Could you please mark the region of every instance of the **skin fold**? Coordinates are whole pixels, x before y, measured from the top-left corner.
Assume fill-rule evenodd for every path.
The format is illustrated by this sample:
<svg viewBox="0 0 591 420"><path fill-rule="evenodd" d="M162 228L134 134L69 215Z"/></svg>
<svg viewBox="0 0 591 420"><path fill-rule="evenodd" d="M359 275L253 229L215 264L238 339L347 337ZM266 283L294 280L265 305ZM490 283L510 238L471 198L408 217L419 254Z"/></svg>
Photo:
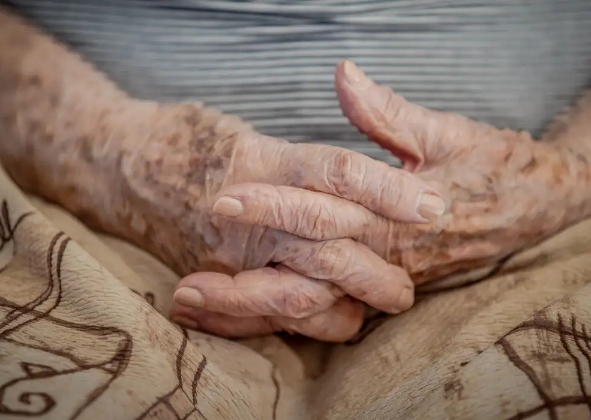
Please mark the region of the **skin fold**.
<svg viewBox="0 0 591 420"><path fill-rule="evenodd" d="M155 255L185 278L179 283L172 318L193 327L229 337L243 337L281 331L296 332L327 341L343 341L354 335L362 323L364 304L395 314L413 305L414 285L494 264L506 256L531 245L590 214L588 150L590 101L585 99L550 129L548 142L534 142L528 134L493 128L457 115L431 111L409 103L389 89L373 83L348 60L336 66L335 87L344 114L360 131L404 161L403 171L346 150L328 146L295 144L262 135L242 120L196 104L166 104L134 100L68 49L0 9L0 160L20 187L58 203L95 228L122 237Z"/></svg>

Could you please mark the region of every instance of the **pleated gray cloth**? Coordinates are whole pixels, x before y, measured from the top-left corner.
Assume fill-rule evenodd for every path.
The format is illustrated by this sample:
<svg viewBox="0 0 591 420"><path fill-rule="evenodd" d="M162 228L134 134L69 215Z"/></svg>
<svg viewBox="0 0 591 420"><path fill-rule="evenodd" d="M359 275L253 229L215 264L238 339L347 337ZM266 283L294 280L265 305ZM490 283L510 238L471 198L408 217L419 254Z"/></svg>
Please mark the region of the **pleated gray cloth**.
<svg viewBox="0 0 591 420"><path fill-rule="evenodd" d="M101 1L89 0L14 0L5 3L76 50L133 95L141 98L180 101L199 101L244 118L264 133L297 142L320 142L343 146L388 161L388 154L369 143L346 122L339 109L333 87L333 68L340 59L351 58L376 81L394 88L408 99L429 107L458 112L496 125L531 130L536 136L555 114L570 104L588 83L591 72L591 0L498 0L494 1L436 0L301 0L297 1L267 0L252 1L144 0Z"/></svg>

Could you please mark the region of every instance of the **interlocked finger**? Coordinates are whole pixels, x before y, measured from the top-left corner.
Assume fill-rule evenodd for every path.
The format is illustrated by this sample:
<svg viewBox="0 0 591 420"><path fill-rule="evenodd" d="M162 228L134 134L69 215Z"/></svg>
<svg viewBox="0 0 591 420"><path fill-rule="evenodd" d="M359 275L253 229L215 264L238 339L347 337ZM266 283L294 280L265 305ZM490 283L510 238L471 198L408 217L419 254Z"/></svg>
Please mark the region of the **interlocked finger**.
<svg viewBox="0 0 591 420"><path fill-rule="evenodd" d="M362 304L347 297L343 297L337 300L334 305L324 311L309 317L299 319L286 317L239 317L208 311L204 309L177 305L173 310L171 320L193 329L230 338L242 338L266 335L277 332L285 331L291 333L298 333L319 340L330 342L343 342L354 336L359 330L363 322L364 308Z"/></svg>
<svg viewBox="0 0 591 420"><path fill-rule="evenodd" d="M239 317L254 317L267 315L282 316L293 318L304 318L323 311L331 307L338 298L344 295L342 290L330 282L311 279L281 265L274 268L269 267L242 272L233 277L224 274L211 272L202 272L191 274L180 281L174 296L174 301L178 304Z"/></svg>

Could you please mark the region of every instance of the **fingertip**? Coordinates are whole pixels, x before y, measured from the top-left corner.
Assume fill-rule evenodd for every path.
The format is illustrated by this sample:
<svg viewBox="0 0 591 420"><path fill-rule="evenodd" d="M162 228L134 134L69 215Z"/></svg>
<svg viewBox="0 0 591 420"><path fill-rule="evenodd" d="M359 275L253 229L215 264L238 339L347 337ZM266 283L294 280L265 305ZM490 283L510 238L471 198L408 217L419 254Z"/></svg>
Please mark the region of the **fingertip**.
<svg viewBox="0 0 591 420"><path fill-rule="evenodd" d="M353 87L358 88L362 88L371 85L371 81L362 70L358 67L350 60L345 60L339 63L339 68L337 69L339 76L343 78L346 83Z"/></svg>
<svg viewBox="0 0 591 420"><path fill-rule="evenodd" d="M446 209L446 205L444 201L439 194L429 191L427 192L421 192L417 198L416 215L423 219L425 223L431 222L437 220L444 213Z"/></svg>
<svg viewBox="0 0 591 420"><path fill-rule="evenodd" d="M335 89L342 113L354 127L367 136L370 140L402 160L405 170L412 172L420 170L426 160L413 132L408 132L404 129L410 126L414 118L413 111L416 108L400 95L390 88L377 84L350 60L344 60L338 64L335 73Z"/></svg>
<svg viewBox="0 0 591 420"><path fill-rule="evenodd" d="M414 304L415 296L414 292L414 288L408 286L403 288L400 295L397 305L398 312L403 312L411 308Z"/></svg>
<svg viewBox="0 0 591 420"><path fill-rule="evenodd" d="M361 302L349 297L345 297L338 300L334 306L335 328L326 336L325 341L336 343L343 343L351 339L361 330L364 321L365 305Z"/></svg>
<svg viewBox="0 0 591 420"><path fill-rule="evenodd" d="M181 287L175 291L173 297L173 301L181 305L192 307L203 307L205 303L205 298L203 294L198 290L194 288L188 287Z"/></svg>
<svg viewBox="0 0 591 420"><path fill-rule="evenodd" d="M335 68L335 84L338 84L345 81L345 67L349 65L352 61L348 59L346 59L339 62L338 62Z"/></svg>
<svg viewBox="0 0 591 420"><path fill-rule="evenodd" d="M242 202L237 198L228 196L222 196L216 200L214 204L212 209L214 213L221 216L234 218L240 216L244 211L244 206Z"/></svg>
<svg viewBox="0 0 591 420"><path fill-rule="evenodd" d="M367 90L373 83L351 60L343 60L336 66L335 75L335 89L340 106L343 113L351 122L356 127L363 132L367 123L363 120L369 117L367 110L362 109L364 105L359 97L360 91Z"/></svg>
<svg viewBox="0 0 591 420"><path fill-rule="evenodd" d="M341 78L344 74L344 69L345 63L350 61L349 59L345 59L340 61L339 61L335 67L335 79L337 79Z"/></svg>

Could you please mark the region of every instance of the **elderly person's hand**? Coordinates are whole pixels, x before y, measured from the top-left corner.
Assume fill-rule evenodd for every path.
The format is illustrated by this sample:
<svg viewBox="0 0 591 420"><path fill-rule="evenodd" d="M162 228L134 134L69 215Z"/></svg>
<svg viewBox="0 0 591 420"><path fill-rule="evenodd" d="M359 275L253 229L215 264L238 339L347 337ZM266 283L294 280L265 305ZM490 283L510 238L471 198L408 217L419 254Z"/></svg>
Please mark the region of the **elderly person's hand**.
<svg viewBox="0 0 591 420"><path fill-rule="evenodd" d="M326 340L343 340L355 333L362 321L363 302L390 313L406 310L413 304L413 284L405 270L390 264L364 244L352 239L387 226L389 220L421 224L443 211L444 204L435 189L411 174L344 149L320 145L296 144L264 136L240 120L194 104L166 104L132 99L73 53L0 8L0 157L4 166L22 188L57 202L92 226L127 239L156 255L181 275L205 271L196 277L198 287L178 289L176 301L237 318L275 316L274 328L291 330ZM237 322L231 335L250 335L262 332L258 327L242 329ZM271 205L261 208L260 199ZM221 323L216 332L225 333Z"/></svg>
<svg viewBox="0 0 591 420"><path fill-rule="evenodd" d="M107 159L120 162L120 198L114 202L121 222L130 221L126 236L154 252L180 273L202 272L191 277L192 287L180 287L175 296L178 303L238 317L281 316L275 326L326 340L341 340L355 333L362 318L362 306L345 295L389 313L404 311L413 304L413 284L405 271L388 263L365 245L352 239L363 235L369 230L380 231L391 220L422 224L445 210L436 190L409 173L350 151L329 146L290 143L261 135L240 120L196 105L131 104L117 127L133 122L134 129L118 136L122 140ZM255 330L243 330L240 335L254 335Z"/></svg>
<svg viewBox="0 0 591 420"><path fill-rule="evenodd" d="M589 214L591 204L587 198L590 178L589 165L586 157L563 142L535 142L528 133L496 128L455 114L429 110L409 103L390 89L375 84L348 61L339 67L337 77L337 91L342 109L351 122L371 139L401 158L405 168L438 188L447 202L447 210L437 223L429 226L404 226L391 222L389 233L372 233L364 243L392 264L398 264L408 271L416 284L490 265L515 252L533 244ZM356 76L357 83L346 83L346 68Z"/></svg>
<svg viewBox="0 0 591 420"><path fill-rule="evenodd" d="M428 110L409 103L389 89L375 84L349 61L337 66L336 88L343 112L356 127L370 138L403 160L404 169L437 186L448 203L446 214L430 225L411 225L398 223L366 212L369 221L363 230L347 232L351 244L355 243L365 251L340 252L340 257L348 263L339 271L340 276L353 274L359 285L367 281L357 276L357 264L369 250L389 263L407 270L416 284L477 268L489 266L516 251L533 244L589 213L589 202L581 192L589 187L589 168L586 160L561 143L534 142L527 133L502 130L453 114ZM177 303L188 303L181 298L187 286L218 299L215 306L208 306L206 297L202 304L176 307L175 311L205 330L236 336L281 330L290 327L281 318L264 316L236 318L228 316L237 302L236 296L244 296L244 290L253 287L264 296L270 290L268 301L289 303L294 292L284 293L276 281L252 277L243 283L241 276L221 282L208 281L207 272L188 276L180 282ZM249 209L228 216L229 220L280 228L292 217L294 204L287 195L279 195L276 190L256 185L241 185L227 190L226 194L239 199ZM323 228L336 220L356 220L353 212L341 213L325 205L324 198L302 192L295 203L306 208L326 208L323 212L302 213L296 224L311 227L309 237L320 239ZM328 331L334 326L329 319L317 314L315 320ZM384 268L376 265L376 274Z"/></svg>

